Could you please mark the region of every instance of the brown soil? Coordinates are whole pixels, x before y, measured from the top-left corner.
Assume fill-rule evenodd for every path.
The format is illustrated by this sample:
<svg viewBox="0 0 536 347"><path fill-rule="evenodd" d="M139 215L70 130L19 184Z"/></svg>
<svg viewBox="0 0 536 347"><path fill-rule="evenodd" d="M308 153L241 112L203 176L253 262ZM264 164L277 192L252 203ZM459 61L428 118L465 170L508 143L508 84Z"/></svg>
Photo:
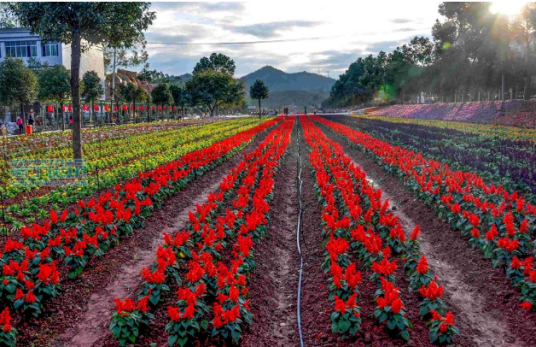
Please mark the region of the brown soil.
<svg viewBox="0 0 536 347"><path fill-rule="evenodd" d="M253 322L247 329L243 337L242 346L299 346L297 328L296 309L299 260L296 244L296 233L298 212L296 203L297 189L297 154L296 132L294 132L285 157L276 177L273 200L270 204L271 208L267 234L262 241L254 246L255 256L257 267L253 273L250 284L250 303L253 316ZM298 130L296 124L293 130Z"/></svg>
<svg viewBox="0 0 536 347"><path fill-rule="evenodd" d="M156 256L155 250L159 242L162 231L171 230L165 228L178 227L183 216L188 211L195 208L195 203L203 200L208 193L208 187L217 187L214 182L220 182L222 177L242 159L242 153L256 147L268 133L266 131L259 135L244 149L223 164L190 183L179 193L167 201L162 209L155 211L153 215L146 220L145 227L137 230L130 238L122 240L119 245L111 249L101 258L93 259L80 278L71 281L65 274L61 283L62 292L56 299L48 303L44 309L45 315L38 319L33 319L16 327L19 331L18 340L19 345L83 347L90 345L104 335L111 339L107 329L110 315L114 309L113 298L124 298L134 286L140 282L141 267L152 262L151 255ZM132 297L138 295L130 291ZM145 346L148 344L140 344L137 346Z"/></svg>
<svg viewBox="0 0 536 347"><path fill-rule="evenodd" d="M455 320L466 340L471 340L473 346L534 346L536 342L536 314L523 311L519 306L519 291L512 286L501 269L493 269L489 260L485 259L479 251L473 250L465 238L436 216L434 212L417 199L399 180L386 172L368 155L350 146L346 138L321 125L323 132L340 143L351 158L364 169L377 186L382 188L384 197L390 199L391 205L396 206L396 213L401 220L406 231L411 231L415 225L421 225L422 234L420 240L422 250L429 260L432 270L438 277L438 282L445 287L445 298L448 305L455 315ZM351 117L332 117L327 119L351 126L353 123Z"/></svg>

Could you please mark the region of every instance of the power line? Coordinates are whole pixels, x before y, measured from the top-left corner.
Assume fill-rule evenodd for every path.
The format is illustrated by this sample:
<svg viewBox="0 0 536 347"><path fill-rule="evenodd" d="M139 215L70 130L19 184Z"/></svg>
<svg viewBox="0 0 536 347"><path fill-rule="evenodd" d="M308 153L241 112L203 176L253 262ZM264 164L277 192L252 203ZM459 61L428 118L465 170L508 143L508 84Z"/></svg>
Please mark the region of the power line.
<svg viewBox="0 0 536 347"><path fill-rule="evenodd" d="M188 45L192 46L199 45L244 45L253 44L274 43L289 42L306 41L330 39L334 37L312 37L310 38L286 39L271 40L259 41L252 41L230 42L201 42L203 43L197 42L171 42L167 43L161 42L155 42L147 43L147 45Z"/></svg>
<svg viewBox="0 0 536 347"><path fill-rule="evenodd" d="M148 45L166 45L189 46L212 45L243 45L260 44L279 43L288 42L311 41L332 39L346 37L352 37L356 34L363 35L374 35L391 34L398 31L396 30L390 30L392 31L378 32L362 32L351 34L340 35L321 37L298 38L292 39L281 39L269 40L247 41L225 42L227 41L219 42L152 42L146 44ZM423 30L426 28L412 28L412 30L407 31L416 31Z"/></svg>

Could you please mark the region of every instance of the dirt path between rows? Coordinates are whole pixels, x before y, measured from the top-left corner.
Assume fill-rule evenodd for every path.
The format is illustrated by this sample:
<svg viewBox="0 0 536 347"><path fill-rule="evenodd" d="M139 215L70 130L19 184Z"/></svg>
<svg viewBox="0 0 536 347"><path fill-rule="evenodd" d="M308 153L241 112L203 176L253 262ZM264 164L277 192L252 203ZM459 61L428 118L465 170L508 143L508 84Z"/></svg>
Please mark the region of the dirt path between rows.
<svg viewBox="0 0 536 347"><path fill-rule="evenodd" d="M439 219L432 210L416 199L410 191L406 189L401 181L387 173L367 155L349 145L348 139L317 123L321 127L325 134L340 143L349 157L365 170L374 184L383 190L383 198L389 199L392 205L396 206L395 213L401 221L406 232L411 232L415 225L421 225L421 249L429 260L432 271L438 276L438 282L445 287L445 298L449 307L455 314L455 321L460 328L464 337L471 339L474 346L534 346L536 342L536 316L533 312L528 314L521 310L518 299L520 292L511 286L501 269L493 269L489 260L484 259L481 253L472 249L467 241L460 235L459 231L453 231L447 223ZM353 122L344 118L326 117L327 119L351 126Z"/></svg>
<svg viewBox="0 0 536 347"><path fill-rule="evenodd" d="M62 283L62 294L48 305L45 312L49 312L45 317L33 320L21 327L19 340L22 345L80 347L90 346L102 336L108 334L109 319L114 309L113 298L123 298L129 295L134 298L138 293L132 293L132 289L139 285L141 268L150 265L156 258L156 249L161 242L162 231L176 230L186 223L188 210L195 209L195 203L203 202L209 192L217 189L222 177L242 160L244 152L254 148L268 135L269 129L260 134L247 146L224 163L191 182L178 194L167 200L163 208L154 212L145 222L145 227L137 230L129 239L123 239L118 246L111 249L101 258L91 260L91 264L78 279L73 280L65 279Z"/></svg>
<svg viewBox="0 0 536 347"><path fill-rule="evenodd" d="M286 155L276 176L273 194L274 198L271 203L270 220L265 238L258 244L254 245L255 259L257 267L253 273L250 284L250 305L253 316L253 322L245 331L241 345L254 347L261 346L299 346L297 327L296 310L296 293L298 280L299 260L296 244L296 232L298 212L296 203L297 187L296 179L297 173L297 154L296 135L297 125L295 125Z"/></svg>
<svg viewBox="0 0 536 347"><path fill-rule="evenodd" d="M91 295L89 305L82 321L60 338L60 341L64 340L66 346L72 346L89 347L100 338L103 333L107 333L110 318L114 310L113 297L122 299L129 297L136 299L138 294L135 290L141 279L140 275L142 267L149 268L156 260L156 249L164 244L163 232L170 234L175 231L183 229L188 222L188 212L195 209L196 204L203 204L208 202L207 196L211 191L217 191L220 181L216 179L211 185L207 185L203 190L190 196L183 196L180 202L189 204L177 211L165 217L166 226L160 231L160 236L153 241L150 248L144 249L139 248L132 251L135 255L131 262L123 266L113 280L106 288L99 292Z"/></svg>

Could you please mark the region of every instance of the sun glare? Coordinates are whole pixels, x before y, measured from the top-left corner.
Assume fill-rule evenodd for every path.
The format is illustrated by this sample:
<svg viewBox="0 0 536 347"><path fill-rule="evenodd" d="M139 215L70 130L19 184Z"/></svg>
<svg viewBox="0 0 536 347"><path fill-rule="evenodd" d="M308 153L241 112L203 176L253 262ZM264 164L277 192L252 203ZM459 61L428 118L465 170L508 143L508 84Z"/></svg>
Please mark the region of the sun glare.
<svg viewBox="0 0 536 347"><path fill-rule="evenodd" d="M511 16L518 14L526 3L528 2L526 1L517 1L513 0L515 1L501 1L493 2L491 8L492 12L497 13L501 13L506 15Z"/></svg>

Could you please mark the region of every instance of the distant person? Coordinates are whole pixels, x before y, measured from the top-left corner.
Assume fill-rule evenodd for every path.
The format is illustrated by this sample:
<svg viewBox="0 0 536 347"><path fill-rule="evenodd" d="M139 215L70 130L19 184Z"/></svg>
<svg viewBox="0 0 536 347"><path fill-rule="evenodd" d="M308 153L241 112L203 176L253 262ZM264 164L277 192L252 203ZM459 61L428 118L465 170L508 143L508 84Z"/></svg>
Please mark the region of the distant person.
<svg viewBox="0 0 536 347"><path fill-rule="evenodd" d="M33 126L34 124L34 120L32 116L30 114L28 121L28 125L29 125Z"/></svg>
<svg viewBox="0 0 536 347"><path fill-rule="evenodd" d="M18 117L17 121L16 122L19 128L19 133L22 134L23 130L23 121L21 117Z"/></svg>
<svg viewBox="0 0 536 347"><path fill-rule="evenodd" d="M307 115L307 108L308 107L304 106L304 114Z"/></svg>
<svg viewBox="0 0 536 347"><path fill-rule="evenodd" d="M69 124L72 128L73 121L73 117L71 114L69 117Z"/></svg>

